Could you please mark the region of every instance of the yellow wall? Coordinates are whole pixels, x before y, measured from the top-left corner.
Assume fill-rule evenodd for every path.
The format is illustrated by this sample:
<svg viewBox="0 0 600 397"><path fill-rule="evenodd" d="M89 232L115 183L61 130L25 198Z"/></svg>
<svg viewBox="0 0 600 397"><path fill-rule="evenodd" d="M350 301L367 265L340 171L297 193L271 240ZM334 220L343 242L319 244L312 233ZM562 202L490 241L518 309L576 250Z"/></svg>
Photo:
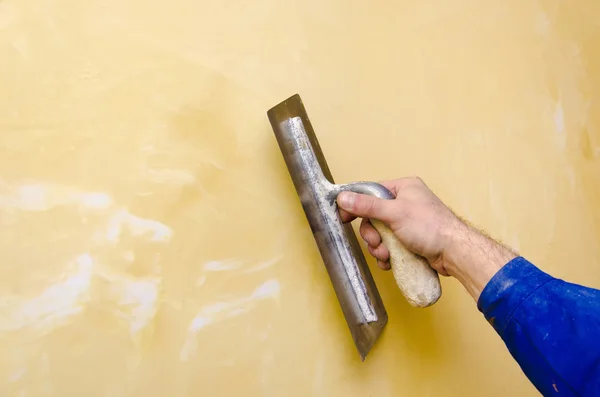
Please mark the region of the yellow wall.
<svg viewBox="0 0 600 397"><path fill-rule="evenodd" d="M360 363L266 117L266 110L296 92L302 96L334 176L340 182L418 174L457 212L513 246L542 268L560 277L600 288L600 2L593 0L574 2L520 0L502 1L280 1L4 0L0 2L0 392L4 396L477 396L538 395L464 291L453 279L443 279L443 299L430 309L412 309L403 299L390 273L374 272L391 321L365 363Z"/></svg>

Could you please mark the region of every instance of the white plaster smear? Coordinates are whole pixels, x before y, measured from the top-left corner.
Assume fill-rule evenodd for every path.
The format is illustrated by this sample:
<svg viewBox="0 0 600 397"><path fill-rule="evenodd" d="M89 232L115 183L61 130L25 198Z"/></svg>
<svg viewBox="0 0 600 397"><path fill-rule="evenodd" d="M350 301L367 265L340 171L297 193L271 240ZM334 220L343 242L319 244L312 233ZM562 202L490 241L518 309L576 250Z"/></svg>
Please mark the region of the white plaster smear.
<svg viewBox="0 0 600 397"><path fill-rule="evenodd" d="M101 210L109 208L113 203L112 197L104 192L89 192L75 188L58 184L40 183L35 182L19 184L15 186L9 185L0 181L0 207L9 208L30 212L35 212L46 211L59 206L72 205L77 205L80 209L95 210Z"/></svg>
<svg viewBox="0 0 600 397"><path fill-rule="evenodd" d="M99 277L108 282L110 293L107 302L115 315L127 321L132 337L152 323L158 309L161 279L157 276L137 278L127 273L114 270L96 263L89 252L78 255L67 267L67 270L37 296L32 298L13 295L0 296L0 332L16 331L25 328L33 328L41 332L46 332L62 324L69 318L83 311L85 305L90 299L90 288L93 277ZM139 217L122 208L111 209L114 200L107 194L100 192L87 192L66 186L43 183L29 183L10 186L0 180L0 209L12 209L35 212L49 210L58 206L73 205L86 210L107 210L107 224L93 235L99 250L106 243L117 243L124 229L135 236L147 236L151 242L168 242L172 235L172 229L158 221ZM131 263L135 258L133 251L124 251L124 259Z"/></svg>
<svg viewBox="0 0 600 397"><path fill-rule="evenodd" d="M187 361L193 357L197 348L197 334L203 329L211 325L240 315L248 312L254 308L258 301L278 297L280 292L280 284L277 280L271 279L260 284L250 295L228 301L215 302L203 306L191 322L188 328L188 333L185 341L180 351L180 360Z"/></svg>
<svg viewBox="0 0 600 397"><path fill-rule="evenodd" d="M147 169L146 172L147 179L153 182L162 184L175 185L189 185L195 183L196 179L193 173L188 170L168 169Z"/></svg>
<svg viewBox="0 0 600 397"><path fill-rule="evenodd" d="M109 285L111 308L114 304L113 313L117 316L128 323L130 335L133 337L153 323L160 304L160 290L162 282L161 277L135 277L127 273L117 272L110 269L103 269L97 276Z"/></svg>
<svg viewBox="0 0 600 397"><path fill-rule="evenodd" d="M5 332L21 330L25 328L33 328L37 330L46 331L64 323L67 319L83 311L85 303L89 301L89 289L91 282L94 262L90 254L84 253L75 258L69 266L70 270L54 283L45 288L39 295L29 299L14 295L0 296L0 331Z"/></svg>
<svg viewBox="0 0 600 397"><path fill-rule="evenodd" d="M243 273L251 273L268 268L279 262L284 256L278 256L273 258L256 263L253 263L250 267L245 268L250 262L237 259L214 260L207 262L203 265L203 272L219 272L243 269Z"/></svg>
<svg viewBox="0 0 600 397"><path fill-rule="evenodd" d="M158 221L139 217L132 214L125 209L120 209L108 221L105 237L108 242L117 243L125 227L133 236L140 236L146 234L151 234L150 241L157 242L168 242L172 236L172 230L166 225Z"/></svg>
<svg viewBox="0 0 600 397"><path fill-rule="evenodd" d="M556 104L554 113L553 117L555 126L557 143L560 149L564 149L566 146L566 138L565 125L564 112L562 104L560 102Z"/></svg>
<svg viewBox="0 0 600 397"><path fill-rule="evenodd" d="M59 206L75 205L82 211L107 210L115 204L109 194L102 192L87 192L80 189L64 185L44 183L25 183L12 186L0 180L0 208L5 208L31 212L37 212L46 211ZM107 229L102 238L109 242L117 243L124 229L126 229L135 236L147 234L151 236L149 241L158 242L165 242L169 241L173 233L170 227L156 220L139 217L131 213L127 209L121 208L113 212L108 221Z"/></svg>

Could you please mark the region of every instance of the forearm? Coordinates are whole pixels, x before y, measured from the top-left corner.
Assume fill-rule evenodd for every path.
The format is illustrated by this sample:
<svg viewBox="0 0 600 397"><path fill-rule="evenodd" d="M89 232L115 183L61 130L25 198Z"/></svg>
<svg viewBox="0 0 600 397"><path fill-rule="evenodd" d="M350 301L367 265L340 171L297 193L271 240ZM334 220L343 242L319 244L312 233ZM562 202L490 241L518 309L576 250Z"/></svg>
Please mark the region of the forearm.
<svg viewBox="0 0 600 397"><path fill-rule="evenodd" d="M576 396L598 395L600 389L600 291L559 280L543 272L511 249L492 239L465 223L457 222L453 227L452 236L444 253L444 266L448 273L460 281L477 303L479 309L502 338L511 354L531 381L543 395Z"/></svg>
<svg viewBox="0 0 600 397"><path fill-rule="evenodd" d="M448 231L448 248L444 250L443 256L444 266L448 273L460 282L473 298L477 302L482 291L495 274L509 261L517 257L517 253L511 249L490 238L463 221L457 220Z"/></svg>

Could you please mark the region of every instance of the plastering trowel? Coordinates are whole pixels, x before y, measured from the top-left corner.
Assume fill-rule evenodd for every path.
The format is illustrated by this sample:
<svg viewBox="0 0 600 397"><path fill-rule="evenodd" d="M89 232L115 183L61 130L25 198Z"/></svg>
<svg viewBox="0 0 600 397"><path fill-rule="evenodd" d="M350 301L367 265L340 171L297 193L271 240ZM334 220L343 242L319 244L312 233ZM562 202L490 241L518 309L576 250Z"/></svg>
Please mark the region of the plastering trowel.
<svg viewBox="0 0 600 397"><path fill-rule="evenodd" d="M382 185L372 182L358 182L347 184L335 184L301 99L297 94L271 108L267 113L277 140L330 278L355 344L363 362L387 322L387 313L379 293L351 225L342 223L336 203L336 196L343 191L351 191L375 196L384 199L395 199L394 195ZM371 223L377 229L390 253L390 262L395 279L404 296L413 307L426 307L435 303L441 295L441 287L437 272L431 268L426 260L410 252L398 241L389 227L377 220L371 219Z"/></svg>

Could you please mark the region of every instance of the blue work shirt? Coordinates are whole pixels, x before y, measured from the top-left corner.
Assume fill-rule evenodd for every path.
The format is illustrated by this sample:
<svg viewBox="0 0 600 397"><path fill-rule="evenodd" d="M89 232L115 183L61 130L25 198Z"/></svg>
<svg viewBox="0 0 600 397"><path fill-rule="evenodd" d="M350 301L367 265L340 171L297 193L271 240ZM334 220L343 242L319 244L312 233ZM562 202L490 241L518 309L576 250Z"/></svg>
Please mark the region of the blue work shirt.
<svg viewBox="0 0 600 397"><path fill-rule="evenodd" d="M589 288L560 280L544 272L522 257L517 257L508 263L491 279L482 292L478 301L478 308L504 341L508 349L527 377L544 396L600 396L600 290Z"/></svg>

